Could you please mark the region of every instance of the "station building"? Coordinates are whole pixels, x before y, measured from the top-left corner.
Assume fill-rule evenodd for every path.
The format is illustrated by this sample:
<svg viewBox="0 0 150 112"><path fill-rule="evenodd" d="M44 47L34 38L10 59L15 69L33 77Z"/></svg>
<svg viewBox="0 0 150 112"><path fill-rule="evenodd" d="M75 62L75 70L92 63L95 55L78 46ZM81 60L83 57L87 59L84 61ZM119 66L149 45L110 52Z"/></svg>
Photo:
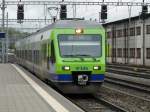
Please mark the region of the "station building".
<svg viewBox="0 0 150 112"><path fill-rule="evenodd" d="M109 63L113 63L128 64L135 65L150 66L150 14L147 14L145 18L143 20L141 16L137 16L120 20L115 21L103 24L106 29L107 41L107 62Z"/></svg>

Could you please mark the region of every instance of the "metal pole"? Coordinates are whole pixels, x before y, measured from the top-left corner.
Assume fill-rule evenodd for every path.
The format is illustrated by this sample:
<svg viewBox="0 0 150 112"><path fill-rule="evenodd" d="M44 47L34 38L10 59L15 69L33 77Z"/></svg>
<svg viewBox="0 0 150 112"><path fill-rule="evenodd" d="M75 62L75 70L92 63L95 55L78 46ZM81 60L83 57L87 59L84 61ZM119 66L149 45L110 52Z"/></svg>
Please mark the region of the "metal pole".
<svg viewBox="0 0 150 112"><path fill-rule="evenodd" d="M5 12L5 0L2 0L2 8L1 6L2 12L2 32L4 32L5 22L4 24Z"/></svg>
<svg viewBox="0 0 150 112"><path fill-rule="evenodd" d="M145 14L143 14L143 67L145 64ZM143 4L144 4L144 0L143 0Z"/></svg>
<svg viewBox="0 0 150 112"><path fill-rule="evenodd" d="M76 5L73 5L73 18L76 18Z"/></svg>
<svg viewBox="0 0 150 112"><path fill-rule="evenodd" d="M8 35L8 11L7 14L7 26L6 39L6 64L8 61L8 51L9 44L8 40L9 42Z"/></svg>
<svg viewBox="0 0 150 112"><path fill-rule="evenodd" d="M127 57L127 64L129 64L130 52L130 45L129 47L130 43L129 45L130 37L130 31L131 17L131 10L132 6L130 6L128 10L129 12L129 21L127 35L127 41L126 39L127 43L127 53L126 51L127 55L126 54Z"/></svg>
<svg viewBox="0 0 150 112"><path fill-rule="evenodd" d="M5 19L5 0L2 0L2 8L1 6L2 14L2 32L4 32L5 26L4 17ZM4 63L5 59L5 50L4 39L2 39L2 63Z"/></svg>

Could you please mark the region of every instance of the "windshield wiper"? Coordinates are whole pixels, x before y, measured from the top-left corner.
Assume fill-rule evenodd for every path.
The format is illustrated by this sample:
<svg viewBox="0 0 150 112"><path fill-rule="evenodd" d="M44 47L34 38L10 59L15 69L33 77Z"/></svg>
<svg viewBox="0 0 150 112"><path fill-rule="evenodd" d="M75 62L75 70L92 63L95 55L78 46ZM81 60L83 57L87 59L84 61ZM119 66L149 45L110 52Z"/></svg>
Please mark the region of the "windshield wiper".
<svg viewBox="0 0 150 112"><path fill-rule="evenodd" d="M71 55L62 55L65 57L77 57L81 59L82 60L84 60L84 56L87 57L92 58L95 62L96 60L96 58L90 55L82 54L73 54L75 55L69 54Z"/></svg>
<svg viewBox="0 0 150 112"><path fill-rule="evenodd" d="M90 55L82 54L76 54L76 56L84 56L88 57L93 58L94 61L96 61L96 58Z"/></svg>
<svg viewBox="0 0 150 112"><path fill-rule="evenodd" d="M70 57L75 56L77 55L62 55L65 57Z"/></svg>
<svg viewBox="0 0 150 112"><path fill-rule="evenodd" d="M80 56L80 57L77 55L62 55L65 57L76 57L81 59L81 61L84 61L84 58Z"/></svg>

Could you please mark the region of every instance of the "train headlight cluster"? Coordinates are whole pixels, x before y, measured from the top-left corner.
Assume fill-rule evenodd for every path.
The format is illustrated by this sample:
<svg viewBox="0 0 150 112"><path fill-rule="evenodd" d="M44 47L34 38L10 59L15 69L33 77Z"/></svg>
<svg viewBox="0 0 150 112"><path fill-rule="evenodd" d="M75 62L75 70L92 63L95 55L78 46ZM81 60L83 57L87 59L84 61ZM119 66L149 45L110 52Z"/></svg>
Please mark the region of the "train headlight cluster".
<svg viewBox="0 0 150 112"><path fill-rule="evenodd" d="M102 68L99 66L94 66L93 69L96 70L100 70Z"/></svg>
<svg viewBox="0 0 150 112"><path fill-rule="evenodd" d="M68 66L63 66L63 70L67 70L65 71L70 70L70 67Z"/></svg>
<svg viewBox="0 0 150 112"><path fill-rule="evenodd" d="M82 34L83 33L83 29L79 28L75 30L75 33L78 34Z"/></svg>

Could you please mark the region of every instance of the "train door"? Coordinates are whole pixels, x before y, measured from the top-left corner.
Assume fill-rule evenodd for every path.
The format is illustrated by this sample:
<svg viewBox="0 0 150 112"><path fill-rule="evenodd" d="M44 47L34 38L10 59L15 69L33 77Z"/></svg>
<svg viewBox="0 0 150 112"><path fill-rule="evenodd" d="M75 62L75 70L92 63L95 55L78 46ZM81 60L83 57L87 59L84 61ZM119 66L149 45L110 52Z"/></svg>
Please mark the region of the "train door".
<svg viewBox="0 0 150 112"><path fill-rule="evenodd" d="M50 62L50 58L51 50L51 46L50 45L52 44L48 43L47 44L47 61L46 59L47 64L47 68L49 71L50 67L49 62Z"/></svg>
<svg viewBox="0 0 150 112"><path fill-rule="evenodd" d="M42 44L42 70L44 70L45 71L47 67L47 55L46 57L47 51L47 43L45 42L43 43Z"/></svg>
<svg viewBox="0 0 150 112"><path fill-rule="evenodd" d="M55 73L55 67L56 59L55 54L54 41L52 39L50 47L50 59L49 63L50 69L50 73L53 74Z"/></svg>
<svg viewBox="0 0 150 112"><path fill-rule="evenodd" d="M42 62L43 68L46 69L44 70L49 69L50 65L49 67L50 55L51 54L50 51L51 47L49 43L47 42L48 43L43 43L42 46L42 54L43 54L42 58Z"/></svg>

